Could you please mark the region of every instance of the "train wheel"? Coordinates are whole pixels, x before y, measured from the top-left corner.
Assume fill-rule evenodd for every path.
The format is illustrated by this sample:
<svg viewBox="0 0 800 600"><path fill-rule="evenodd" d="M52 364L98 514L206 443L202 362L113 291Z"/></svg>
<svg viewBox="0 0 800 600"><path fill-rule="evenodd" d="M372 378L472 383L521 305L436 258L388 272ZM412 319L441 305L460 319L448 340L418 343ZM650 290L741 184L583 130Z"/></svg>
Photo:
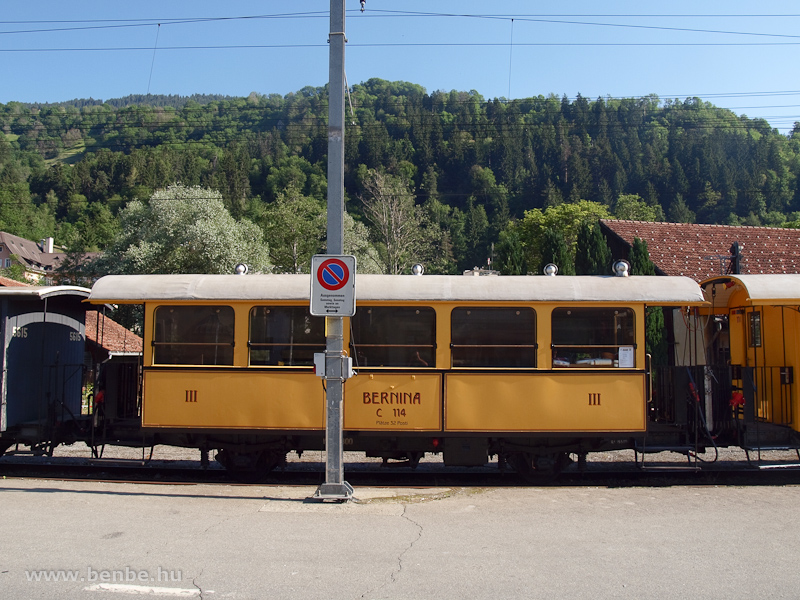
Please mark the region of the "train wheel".
<svg viewBox="0 0 800 600"><path fill-rule="evenodd" d="M536 454L524 452L510 453L506 458L507 464L513 468L524 482L532 484L543 484L554 480L561 471L572 462L567 453L563 452L548 454Z"/></svg>
<svg viewBox="0 0 800 600"><path fill-rule="evenodd" d="M249 452L244 452L229 450L219 450L216 455L216 460L222 464L233 479L242 483L256 483L263 482L271 471L285 461L286 452L281 452L265 450Z"/></svg>

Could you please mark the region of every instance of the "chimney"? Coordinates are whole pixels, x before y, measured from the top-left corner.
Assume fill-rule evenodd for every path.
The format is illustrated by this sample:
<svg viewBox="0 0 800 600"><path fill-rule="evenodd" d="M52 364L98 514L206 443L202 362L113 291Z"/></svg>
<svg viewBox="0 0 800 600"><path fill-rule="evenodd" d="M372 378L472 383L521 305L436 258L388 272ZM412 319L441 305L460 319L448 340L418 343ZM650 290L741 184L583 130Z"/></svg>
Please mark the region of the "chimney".
<svg viewBox="0 0 800 600"><path fill-rule="evenodd" d="M42 253L53 253L54 249L54 237L48 237L41 241L42 249Z"/></svg>
<svg viewBox="0 0 800 600"><path fill-rule="evenodd" d="M733 274L740 274L742 265L742 257L744 245L736 241L735 241L730 248L731 257L728 269L728 273Z"/></svg>

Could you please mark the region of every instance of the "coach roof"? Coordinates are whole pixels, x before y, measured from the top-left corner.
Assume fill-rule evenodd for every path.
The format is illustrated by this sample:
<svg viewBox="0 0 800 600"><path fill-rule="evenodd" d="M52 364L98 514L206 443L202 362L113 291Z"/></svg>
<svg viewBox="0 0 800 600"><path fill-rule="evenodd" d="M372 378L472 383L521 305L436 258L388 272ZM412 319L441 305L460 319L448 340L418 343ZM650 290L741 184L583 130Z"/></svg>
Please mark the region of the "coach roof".
<svg viewBox="0 0 800 600"><path fill-rule="evenodd" d="M77 296L83 298L88 298L91 291L87 288L76 286L16 286L14 287L0 287L0 296L6 297L10 296L15 297L26 297L42 299L57 296Z"/></svg>
<svg viewBox="0 0 800 600"><path fill-rule="evenodd" d="M417 276L407 275L381 275L361 274L356 277L356 301L440 301L467 302L487 301L508 302L550 301L555 302L605 301L614 302L638 302L663 305L701 304L705 301L697 283L686 277L633 276L629 277L599 276L487 276L481 277L434 275ZM94 284L89 300L94 303L132 303L172 301L309 301L311 289L310 275L112 275L101 278Z"/></svg>
<svg viewBox="0 0 800 600"><path fill-rule="evenodd" d="M752 305L800 305L800 274L738 274L713 277L701 283L708 301L717 306L728 306L732 297L743 298L738 292L744 292L745 303Z"/></svg>

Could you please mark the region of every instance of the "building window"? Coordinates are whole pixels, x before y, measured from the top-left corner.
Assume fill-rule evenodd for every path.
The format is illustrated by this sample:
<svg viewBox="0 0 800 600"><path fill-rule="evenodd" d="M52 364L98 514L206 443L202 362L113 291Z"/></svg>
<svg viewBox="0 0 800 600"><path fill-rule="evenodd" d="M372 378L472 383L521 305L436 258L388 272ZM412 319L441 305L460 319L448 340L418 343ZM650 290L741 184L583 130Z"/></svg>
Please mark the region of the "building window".
<svg viewBox="0 0 800 600"><path fill-rule="evenodd" d="M6 258L5 261L5 268L10 268L12 265L12 259L10 258Z"/></svg>
<svg viewBox="0 0 800 600"><path fill-rule="evenodd" d="M312 366L314 353L324 352L326 343L324 318L310 316L309 307L281 307L257 306L250 311L249 330L250 365L263 366L267 365L282 366Z"/></svg>
<svg viewBox="0 0 800 600"><path fill-rule="evenodd" d="M234 331L234 310L228 306L192 306L163 306L156 308L153 347L153 364L208 365L233 365Z"/></svg>
<svg viewBox="0 0 800 600"><path fill-rule="evenodd" d="M532 368L536 366L536 317L534 309L515 307L482 308L470 307L458 307L451 312L451 354L453 367L483 367Z"/></svg>
<svg viewBox="0 0 800 600"><path fill-rule="evenodd" d="M610 367L633 368L635 364L634 355L635 344L634 311L629 308L602 308L562 308L554 309L552 315L553 367Z"/></svg>
<svg viewBox="0 0 800 600"><path fill-rule="evenodd" d="M435 310L430 307L359 307L355 316L351 318L352 333L351 344L352 355L356 364L363 367L398 367L431 368L435 367Z"/></svg>

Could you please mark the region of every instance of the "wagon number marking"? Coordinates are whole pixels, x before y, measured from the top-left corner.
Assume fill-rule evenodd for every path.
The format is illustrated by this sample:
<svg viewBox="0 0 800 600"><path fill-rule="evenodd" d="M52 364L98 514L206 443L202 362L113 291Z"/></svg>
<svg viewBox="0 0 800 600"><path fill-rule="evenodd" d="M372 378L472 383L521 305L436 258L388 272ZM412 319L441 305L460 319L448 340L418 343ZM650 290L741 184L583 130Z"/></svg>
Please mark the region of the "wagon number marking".
<svg viewBox="0 0 800 600"><path fill-rule="evenodd" d="M589 406L600 406L601 404L601 394L599 393L590 393L588 394L589 398L589 403L588 401Z"/></svg>
<svg viewBox="0 0 800 600"><path fill-rule="evenodd" d="M186 390L185 395L185 402L190 403L196 403L197 401L197 390Z"/></svg>

